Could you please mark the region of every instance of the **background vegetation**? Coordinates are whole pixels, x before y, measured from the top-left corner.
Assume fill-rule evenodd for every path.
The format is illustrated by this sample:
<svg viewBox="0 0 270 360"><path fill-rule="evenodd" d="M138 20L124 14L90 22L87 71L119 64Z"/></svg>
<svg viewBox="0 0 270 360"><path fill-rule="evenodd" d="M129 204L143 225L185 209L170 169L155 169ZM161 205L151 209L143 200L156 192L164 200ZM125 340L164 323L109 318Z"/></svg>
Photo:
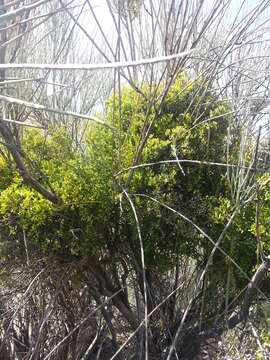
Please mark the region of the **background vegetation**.
<svg viewBox="0 0 270 360"><path fill-rule="evenodd" d="M270 247L269 214L270 210L269 165L269 1L238 2L234 1L104 1L66 2L62 1L10 2L0 0L0 99L1 103L0 136L0 359L168 359L269 359L269 290Z"/></svg>

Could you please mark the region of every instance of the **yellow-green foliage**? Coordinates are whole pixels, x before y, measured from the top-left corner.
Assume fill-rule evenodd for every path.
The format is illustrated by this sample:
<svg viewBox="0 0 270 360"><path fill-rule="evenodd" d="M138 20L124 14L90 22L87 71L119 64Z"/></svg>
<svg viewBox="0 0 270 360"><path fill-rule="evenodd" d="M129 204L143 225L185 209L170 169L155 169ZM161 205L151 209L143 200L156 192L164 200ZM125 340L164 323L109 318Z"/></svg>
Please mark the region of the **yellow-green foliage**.
<svg viewBox="0 0 270 360"><path fill-rule="evenodd" d="M6 160L0 152L0 192L3 188L4 189L12 182L13 174L13 170L8 164Z"/></svg>
<svg viewBox="0 0 270 360"><path fill-rule="evenodd" d="M2 218L9 225L11 233L15 233L23 228L34 242L39 245L45 250L51 249L64 251L72 247L77 250L82 250L90 253L96 249L96 243L100 240L96 230L96 226L102 217L102 223L107 218L105 209L109 206L107 200L110 189L108 178L104 178L102 172L97 172L87 155L83 155L72 148L72 144L63 128L58 128L48 132L44 140L44 134L37 130L25 131L22 143L31 161L28 170L45 186L49 183L54 190L61 198L64 203L60 206L54 206L37 192L24 184L19 174L15 172L11 183L0 193L1 205L0 209ZM72 233L72 229L82 228L75 237ZM15 216L15 221L10 221L11 214ZM86 231L88 236L83 235Z"/></svg>
<svg viewBox="0 0 270 360"><path fill-rule="evenodd" d="M144 147L140 161L141 164L170 160L175 160L174 148L179 159L189 159L205 161L223 161L226 138L227 118L221 115L228 112L228 107L223 104L216 105L216 97L214 92L200 87L200 81L193 83L182 74L173 85L168 93L159 115L155 118L151 132ZM223 194L226 192L223 179L224 169L202 165L182 164L185 175L183 175L177 164L159 164L149 167L145 167L135 170L129 189L129 193L142 193L154 196L160 201L164 201L177 210L187 215L206 230L210 220L208 215L209 195ZM197 232L178 217L174 216L167 210L145 198L133 197L139 217L143 234L147 266L157 266L164 269L174 262L176 253L183 252L195 257L201 252L201 241ZM122 93L121 102L121 117L119 120L119 101L116 95L113 109L113 97L108 102L109 109L107 119L109 123L113 124L116 130L105 142L103 154L113 154L111 159L115 173L120 169L126 169L133 165L133 160L141 140L141 133L152 121L155 115L154 107L147 109L148 102L144 99L150 96L145 89L145 97L126 87ZM128 230L123 236L137 254L139 262L140 255L137 234L133 214L130 210L129 204L124 204L125 217L122 221ZM124 186L130 172L124 172L121 176L121 182ZM121 139L121 153L119 158L119 139ZM114 152L111 151L111 143L114 143ZM159 93L163 90L161 86Z"/></svg>
<svg viewBox="0 0 270 360"><path fill-rule="evenodd" d="M265 253L266 254L270 254L270 230L269 226L270 212L270 184L266 184L268 185L260 191L259 195L256 200L257 200L258 198L260 211L259 212L259 231L262 241ZM269 181L269 175L266 175L262 177L257 181L261 184L266 182ZM251 230L254 235L256 235L256 230L255 221L254 221L251 226ZM255 200L253 203L253 207L255 210Z"/></svg>
<svg viewBox="0 0 270 360"><path fill-rule="evenodd" d="M145 97L128 87L121 94L121 117L119 113L119 96L108 98L106 121L116 129L111 131L104 127L92 124L85 136L86 149L83 153L74 148L72 142L64 128L49 129L46 134L39 130L25 130L22 139L22 146L30 161L26 162L28 171L46 188L53 189L62 200L62 204L57 206L52 204L35 191L24 184L19 174L14 169L12 177L8 176L0 184L1 217L14 236L19 236L23 228L38 251L65 256L73 251L82 256L97 254L104 255L110 248L110 254L130 247L140 262L137 230L134 221L134 216L127 201L122 201L122 214L119 205L121 189L119 182L124 186L129 174L128 170L118 177L117 172L128 168L133 165L134 158L141 141L141 134L154 118L153 126L142 153L140 163L156 162L166 160L175 160L175 150L179 159L222 161L228 120L221 115L229 110L223 104L216 106L216 94L211 90L207 90L200 86L200 81L193 83L182 74L173 85L168 93L159 115L155 117L154 106L148 109L147 92L145 87ZM144 167L135 171L128 192L150 194L188 216L208 231L210 220L208 212L211 198L226 192L223 180L224 169L202 165L182 164L184 175L177 164L160 164L149 167ZM167 210L145 198L133 196L141 225L147 266L162 270L172 266L175 254L181 252L196 257L201 253L202 241L195 230L178 217L174 216ZM0 172L10 173L2 159L0 165ZM160 85L159 94L164 90Z"/></svg>
<svg viewBox="0 0 270 360"><path fill-rule="evenodd" d="M270 207L270 187L268 185L260 190L259 197L256 196L239 211L230 227L226 233L221 245L223 249L235 260L243 272L231 265L231 277L235 280L237 288L244 286L247 280L245 274L251 277L261 260L258 250L258 246L256 224L256 208L257 200L259 200L259 231L265 254L270 254L270 233L269 229ZM227 197L223 195L217 197L212 197L211 206L209 213L212 219L213 223L212 229L214 238L218 237L225 225L229 220L235 207L234 203ZM228 268L229 260L224 263L224 256L216 252L215 259L217 265L216 275L220 277L226 276ZM268 176L258 177L257 182L260 184L267 182ZM264 286L269 289L269 281L264 281Z"/></svg>

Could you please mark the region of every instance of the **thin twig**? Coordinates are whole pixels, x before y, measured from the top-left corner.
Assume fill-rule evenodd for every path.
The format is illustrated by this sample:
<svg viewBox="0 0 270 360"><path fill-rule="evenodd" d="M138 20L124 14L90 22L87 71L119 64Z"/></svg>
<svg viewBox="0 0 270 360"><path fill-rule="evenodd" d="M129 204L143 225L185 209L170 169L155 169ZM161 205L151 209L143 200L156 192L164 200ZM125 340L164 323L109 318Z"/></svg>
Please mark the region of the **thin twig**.
<svg viewBox="0 0 270 360"><path fill-rule="evenodd" d="M163 160L155 162L150 163L146 163L133 166L127 168L122 170L119 173L115 174L115 177L119 175L121 172L121 174L127 172L131 169L138 169L155 166L156 165L168 164L169 165L177 165L182 163L203 165L212 166L216 166L232 168L249 169L250 167L231 164L222 163L207 161L193 160L183 159L180 159L176 160ZM260 168L256 170L259 171L263 173L270 173L270 170L265 170ZM254 169L252 168L250 169L252 170Z"/></svg>
<svg viewBox="0 0 270 360"><path fill-rule="evenodd" d="M144 321L145 325L145 359L147 360L148 358L148 312L147 291L147 286L145 270L145 266L144 251L142 238L141 233L140 226L135 207L128 193L124 190L123 191L123 192L127 198L131 206L134 216L136 224L138 234L139 238L141 254L142 270L143 274L144 290L144 299L145 305L144 309L145 315Z"/></svg>
<svg viewBox="0 0 270 360"><path fill-rule="evenodd" d="M98 306L95 310L92 311L82 320L60 341L46 356L44 359L45 360L49 359L52 354L75 332L91 317L104 306L104 304L108 303L116 296L123 291L123 288L121 288L111 296L104 300L102 304Z"/></svg>

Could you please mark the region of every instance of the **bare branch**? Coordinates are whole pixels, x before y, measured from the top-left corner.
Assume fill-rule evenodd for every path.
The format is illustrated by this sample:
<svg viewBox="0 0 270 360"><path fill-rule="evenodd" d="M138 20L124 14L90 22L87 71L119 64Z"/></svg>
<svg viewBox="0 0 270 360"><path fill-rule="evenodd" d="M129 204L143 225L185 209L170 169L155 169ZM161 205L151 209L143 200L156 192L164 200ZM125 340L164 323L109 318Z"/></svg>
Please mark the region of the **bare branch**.
<svg viewBox="0 0 270 360"><path fill-rule="evenodd" d="M2 121L15 124L20 126L24 126L28 127L35 128L43 129L44 127L37 125L31 123L18 121L10 119L2 118L1 121Z"/></svg>
<svg viewBox="0 0 270 360"><path fill-rule="evenodd" d="M38 110L50 112L59 114L67 116L71 116L75 118L80 118L82 119L94 121L94 122L109 128L113 129L110 125L102 121L96 117L91 115L86 115L68 111L64 111L56 109L49 108L43 105L26 101L20 99L14 98L8 96L0 95L0 100L10 103L21 105L23 106L32 108Z"/></svg>
<svg viewBox="0 0 270 360"><path fill-rule="evenodd" d="M0 15L0 24L15 18L16 16L21 15L21 14L34 9L50 1L51 0L40 0L31 4L23 6L15 10L10 11Z"/></svg>
<svg viewBox="0 0 270 360"><path fill-rule="evenodd" d="M106 63L100 64L28 64L24 63L18 64L0 64L0 69L22 69L55 70L94 70L113 69L129 67L133 67L141 65L145 65L150 64L164 62L188 56L196 50L189 50L187 51L171 55L151 58L133 61L115 62Z"/></svg>

